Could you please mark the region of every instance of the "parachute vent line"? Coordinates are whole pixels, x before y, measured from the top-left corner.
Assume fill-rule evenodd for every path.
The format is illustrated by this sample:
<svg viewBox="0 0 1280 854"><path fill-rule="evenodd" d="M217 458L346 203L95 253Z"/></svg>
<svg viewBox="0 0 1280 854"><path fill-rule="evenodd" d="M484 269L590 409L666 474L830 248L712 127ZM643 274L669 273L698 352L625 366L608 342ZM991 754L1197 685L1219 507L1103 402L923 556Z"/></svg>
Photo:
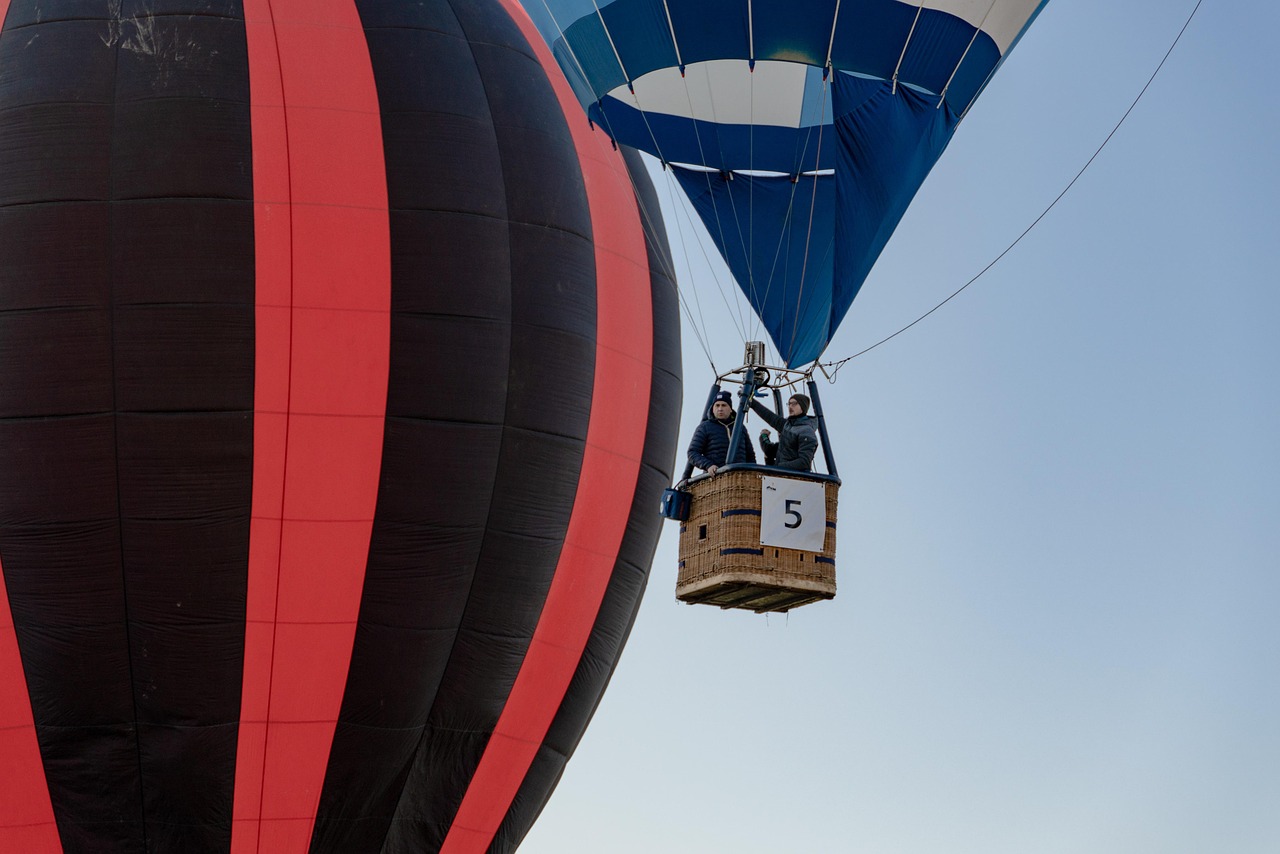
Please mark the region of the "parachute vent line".
<svg viewBox="0 0 1280 854"><path fill-rule="evenodd" d="M891 92L896 94L900 69L905 58L905 54L908 48L921 15L925 0L922 0L918 6L910 29L905 40L899 57L892 76Z"/></svg>
<svg viewBox="0 0 1280 854"><path fill-rule="evenodd" d="M1000 261L1034 229L1072 188L1102 152L1147 92L1190 25L1204 0L1197 0L1179 32L1135 98L1093 153L1063 189L1049 204L1015 239L989 263L956 290L932 308L911 322L884 338L856 353L841 360L817 365L834 383L835 374L843 365L877 348L913 327L941 308L973 284ZM826 368L831 368L829 375Z"/></svg>
<svg viewBox="0 0 1280 854"><path fill-rule="evenodd" d="M748 65L749 71L754 71L755 63L753 15L753 0L748 0L747 4L748 18L748 35L749 39L748 52Z"/></svg>

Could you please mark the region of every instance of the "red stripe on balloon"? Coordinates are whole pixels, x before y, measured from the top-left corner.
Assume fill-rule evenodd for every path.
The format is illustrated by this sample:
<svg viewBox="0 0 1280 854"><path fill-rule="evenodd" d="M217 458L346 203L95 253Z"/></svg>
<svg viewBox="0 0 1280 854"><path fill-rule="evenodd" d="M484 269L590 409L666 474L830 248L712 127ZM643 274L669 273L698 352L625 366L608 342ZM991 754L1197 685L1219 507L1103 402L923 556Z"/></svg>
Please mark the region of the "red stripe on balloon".
<svg viewBox="0 0 1280 854"><path fill-rule="evenodd" d="M1 564L0 566L0 756L4 756L4 771L0 775L0 850L18 852L58 852L62 850L47 785L8 597ZM0 21L8 4L0 0Z"/></svg>
<svg viewBox="0 0 1280 854"><path fill-rule="evenodd" d="M307 851L347 676L365 572L380 471L390 347L390 245L386 177L377 94L363 28L353 0L244 0L251 90L256 256L256 298L254 467L243 690L231 848L235 852L300 852Z"/></svg>
<svg viewBox="0 0 1280 854"><path fill-rule="evenodd" d="M647 421L652 370L652 308L647 254L637 207L618 203L634 196L622 159L601 134L592 134L573 94L525 11L512 0L501 0L547 71L568 122L583 170L591 212L597 271L597 319L595 374L591 412L578 490L560 558L537 628L510 695L441 850L445 854L486 851L507 812L559 708L585 648L610 579L629 516L640 467Z"/></svg>

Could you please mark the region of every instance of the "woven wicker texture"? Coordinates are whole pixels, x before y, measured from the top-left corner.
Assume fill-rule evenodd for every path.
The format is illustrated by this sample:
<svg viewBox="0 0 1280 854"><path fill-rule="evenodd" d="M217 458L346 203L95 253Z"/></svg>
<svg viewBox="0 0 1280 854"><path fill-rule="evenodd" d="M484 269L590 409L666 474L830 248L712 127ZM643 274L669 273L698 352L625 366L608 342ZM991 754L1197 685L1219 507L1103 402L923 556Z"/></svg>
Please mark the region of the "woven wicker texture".
<svg viewBox="0 0 1280 854"><path fill-rule="evenodd" d="M782 610L834 596L837 498L838 484L823 481L827 524L822 553L761 545L760 539L762 472L730 470L689 484L693 499L690 519L681 527L677 599L759 611ZM767 476L808 481L803 475L789 475L777 469L768 472Z"/></svg>

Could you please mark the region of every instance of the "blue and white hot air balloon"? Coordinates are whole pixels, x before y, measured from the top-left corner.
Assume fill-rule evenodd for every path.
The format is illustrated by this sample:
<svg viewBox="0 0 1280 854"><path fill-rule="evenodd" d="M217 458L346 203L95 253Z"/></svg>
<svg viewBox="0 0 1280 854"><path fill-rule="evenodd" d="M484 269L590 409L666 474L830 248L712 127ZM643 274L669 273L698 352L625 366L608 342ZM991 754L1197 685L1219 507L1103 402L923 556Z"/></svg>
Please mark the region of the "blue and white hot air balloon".
<svg viewBox="0 0 1280 854"><path fill-rule="evenodd" d="M523 0L591 119L617 143L645 150L672 168L788 367L818 360L905 210L970 106L1047 0Z"/></svg>

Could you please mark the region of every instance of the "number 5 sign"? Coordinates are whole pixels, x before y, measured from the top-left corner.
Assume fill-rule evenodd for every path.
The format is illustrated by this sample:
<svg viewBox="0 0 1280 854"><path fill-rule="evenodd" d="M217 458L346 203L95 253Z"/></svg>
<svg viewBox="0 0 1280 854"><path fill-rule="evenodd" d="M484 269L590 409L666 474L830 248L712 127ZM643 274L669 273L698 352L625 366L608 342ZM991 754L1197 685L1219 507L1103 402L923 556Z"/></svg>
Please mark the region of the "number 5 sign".
<svg viewBox="0 0 1280 854"><path fill-rule="evenodd" d="M761 544L820 553L824 547L826 523L825 485L820 483L762 476Z"/></svg>

